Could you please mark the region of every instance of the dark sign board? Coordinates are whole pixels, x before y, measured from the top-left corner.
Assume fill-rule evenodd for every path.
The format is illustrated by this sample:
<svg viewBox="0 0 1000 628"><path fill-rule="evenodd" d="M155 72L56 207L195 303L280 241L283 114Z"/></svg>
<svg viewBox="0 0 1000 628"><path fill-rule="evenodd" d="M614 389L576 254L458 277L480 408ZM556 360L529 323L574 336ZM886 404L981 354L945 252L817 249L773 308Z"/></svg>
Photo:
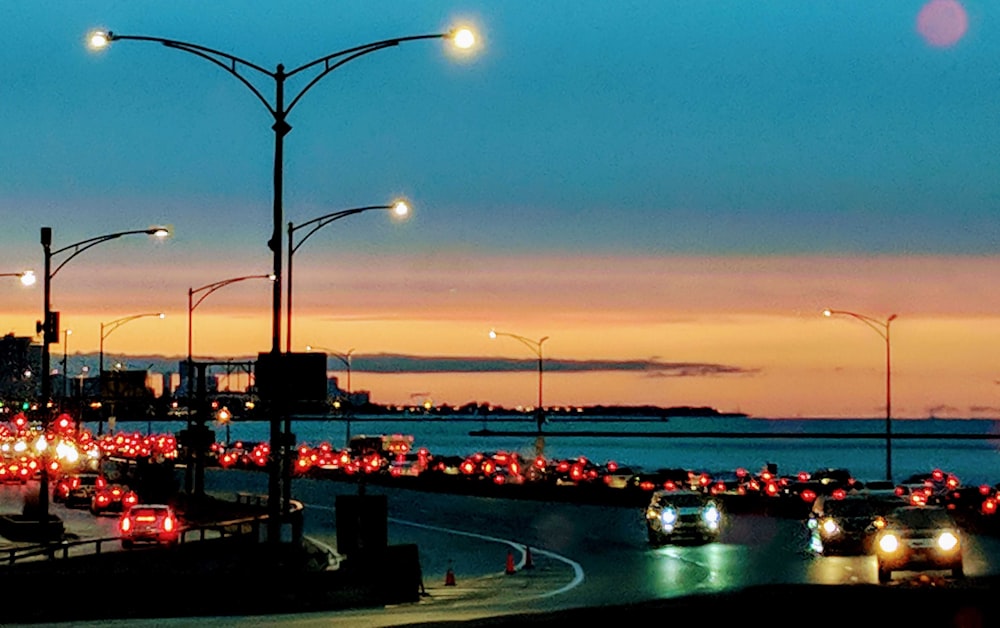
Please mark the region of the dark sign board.
<svg viewBox="0 0 1000 628"><path fill-rule="evenodd" d="M313 402L326 401L328 397L327 386L327 354L318 352L273 354L269 353L259 353L255 369L255 380L258 394L262 400L288 402Z"/></svg>

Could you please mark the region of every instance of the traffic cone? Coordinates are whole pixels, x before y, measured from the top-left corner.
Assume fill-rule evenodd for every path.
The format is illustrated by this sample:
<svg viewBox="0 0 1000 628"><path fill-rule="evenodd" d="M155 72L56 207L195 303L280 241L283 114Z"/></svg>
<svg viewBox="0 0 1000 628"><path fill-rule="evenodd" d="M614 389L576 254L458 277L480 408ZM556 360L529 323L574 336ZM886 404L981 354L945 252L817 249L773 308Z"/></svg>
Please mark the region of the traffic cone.
<svg viewBox="0 0 1000 628"><path fill-rule="evenodd" d="M524 569L533 569L532 555L530 547L526 546L525 551L525 562L523 566Z"/></svg>
<svg viewBox="0 0 1000 628"><path fill-rule="evenodd" d="M509 550L507 555L506 564L506 569L505 573L508 575L514 574L516 571L514 561L513 552Z"/></svg>
<svg viewBox="0 0 1000 628"><path fill-rule="evenodd" d="M451 567L449 566L446 572L445 581L445 586L456 586L456 582L454 573Z"/></svg>

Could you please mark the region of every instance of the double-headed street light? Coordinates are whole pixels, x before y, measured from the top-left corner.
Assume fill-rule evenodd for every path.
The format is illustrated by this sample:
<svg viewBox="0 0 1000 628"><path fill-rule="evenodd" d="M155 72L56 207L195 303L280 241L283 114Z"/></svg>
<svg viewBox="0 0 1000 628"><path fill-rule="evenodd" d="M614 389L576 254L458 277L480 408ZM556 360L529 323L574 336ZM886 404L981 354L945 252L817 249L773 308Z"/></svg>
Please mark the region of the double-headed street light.
<svg viewBox="0 0 1000 628"><path fill-rule="evenodd" d="M100 50L117 41L133 41L157 43L172 49L186 52L211 62L237 79L264 105L272 119L271 128L274 134L273 197L273 226L268 245L273 254L273 272L275 279L272 296L272 334L271 353L276 359L281 353L281 307L283 184L284 138L292 128L287 121L287 116L306 93L324 77L352 60L412 41L439 39L448 40L460 51L469 51L475 46L476 37L467 27L441 33L394 38L353 47L323 56L291 70L278 63L274 72L242 58L197 44L158 37L116 34L111 31L93 31L87 35L90 49ZM268 537L270 541L277 541L280 534L281 498L281 463L285 466L286 492L290 492L291 476L290 470L292 449L281 439L281 408L271 407L271 439L272 463L269 475L268 500L269 519ZM286 80L308 70L313 72L312 78L305 77L305 85L286 102L285 86ZM270 101L248 76L253 74L272 80L274 88L274 101Z"/></svg>
<svg viewBox="0 0 1000 628"><path fill-rule="evenodd" d="M44 254L43 293L43 319L36 324L36 331L42 334L41 367L41 396L40 405L43 416L43 424L47 429L50 417L48 415L52 392L51 387L51 369L49 345L59 342L59 313L51 311L51 281L55 276L68 262L81 253L99 244L128 235L146 234L161 239L170 235L170 231L163 227L153 227L145 229L124 231L94 237L68 245L54 251L52 249L52 228L42 226L40 240ZM46 468L40 475L39 498L39 509L40 521L44 524L48 518L48 472ZM53 269L52 264L54 258L68 252L67 257Z"/></svg>
<svg viewBox="0 0 1000 628"><path fill-rule="evenodd" d="M545 419L543 409L543 358L542 345L549 337L545 336L536 341L523 336L510 333L498 332L491 329L489 335L491 339L495 339L500 336L512 337L528 347L537 355L538 373L538 398L536 414L537 428L540 433Z"/></svg>
<svg viewBox="0 0 1000 628"><path fill-rule="evenodd" d="M311 235L323 227L335 221L357 214L373 210L386 210L391 212L394 218L403 219L407 217L410 211L409 205L404 200L398 200L390 205L376 205L353 208L330 213L297 225L289 221L287 232L288 242L287 265L287 293L286 302L287 306L286 341L286 352L291 353L292 317L292 297L293 255ZM304 228L309 228L296 244L293 238L295 232Z"/></svg>
<svg viewBox="0 0 1000 628"><path fill-rule="evenodd" d="M107 323L102 322L100 325L99 366L98 381L98 394L103 406L104 378L104 341L110 334L120 327L134 320L146 317L157 317L160 319L165 319L165 314L161 312L156 313L145 313L132 315L116 319ZM103 435L103 409L99 417L98 429L98 436Z"/></svg>
<svg viewBox="0 0 1000 628"><path fill-rule="evenodd" d="M887 481L892 481L892 417L891 394L891 358L890 325L898 316L893 314L883 321L864 315L848 311L827 309L823 311L823 316L843 315L852 317L866 324L878 334L885 342L886 371L885 436L885 450L886 454L885 475Z"/></svg>

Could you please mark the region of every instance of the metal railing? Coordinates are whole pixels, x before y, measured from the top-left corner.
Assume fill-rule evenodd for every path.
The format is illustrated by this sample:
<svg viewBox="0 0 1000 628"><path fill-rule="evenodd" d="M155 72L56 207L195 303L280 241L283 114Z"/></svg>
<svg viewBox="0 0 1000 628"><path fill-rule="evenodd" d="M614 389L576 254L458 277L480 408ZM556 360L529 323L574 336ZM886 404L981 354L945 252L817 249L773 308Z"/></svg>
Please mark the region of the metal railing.
<svg viewBox="0 0 1000 628"><path fill-rule="evenodd" d="M31 560L45 560L68 559L74 556L101 555L109 544L121 544L122 536L107 537L57 541L30 545L22 545L0 550L0 567L14 565L20 562ZM261 529L268 519L268 513L263 513L231 520L183 526L179 531L178 544L184 544L229 538L253 539L256 544L261 542ZM290 501L291 510L287 513L293 526L293 539L301 539L302 516L303 504L295 499ZM236 504L266 506L267 496L239 493L236 497ZM159 545L150 544L147 548L155 548Z"/></svg>

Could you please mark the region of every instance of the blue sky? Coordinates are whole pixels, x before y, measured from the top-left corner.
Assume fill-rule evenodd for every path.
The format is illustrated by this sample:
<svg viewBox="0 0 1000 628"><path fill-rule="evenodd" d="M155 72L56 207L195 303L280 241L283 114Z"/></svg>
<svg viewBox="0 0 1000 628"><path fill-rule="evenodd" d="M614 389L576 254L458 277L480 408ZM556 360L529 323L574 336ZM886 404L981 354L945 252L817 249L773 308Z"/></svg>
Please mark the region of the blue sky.
<svg viewBox="0 0 1000 628"><path fill-rule="evenodd" d="M97 55L84 47L91 28L186 41L229 53L272 70L281 62L289 70L336 51L389 38L442 32L461 24L477 29L482 45L475 55L456 59L441 40L412 42L349 62L316 84L291 111L285 145L283 235L287 222L301 223L333 211L408 198L414 214L401 224L380 216L352 217L318 232L295 257L296 344L357 348L357 354L524 359L526 376L499 393L494 380L466 383L354 379L380 400L409 398L414 389L455 404L482 397L508 405L532 400L531 357L516 343L489 342L490 327L534 338L550 336L546 354L554 360L722 366L730 380L699 372L628 373L628 381L552 376L552 402L710 405L778 416L879 414L882 358L875 336L864 325L819 319L824 306L882 318L897 313L898 409L922 417L934 407L995 409L998 302L1000 170L1000 5L992 0L539 2L184 0L55 2L8 0L0 4L7 42L0 52L0 120L6 121L0 155L0 273L41 266L39 227L54 228L54 248L101 234L168 223L176 233L162 247L126 238L75 259L53 282L54 306L76 330L70 351L94 352L100 323L138 312L170 311L160 333L127 329L115 335L116 352L176 356L186 351L186 290L216 280L271 271L273 134L271 115L243 84L202 58L152 43L120 41ZM253 355L270 347L270 293L249 281L219 294L197 311L196 353L219 356ZM0 285L2 331L32 334L41 299ZM934 45L918 27L918 15L931 8L966 16L967 26L950 45ZM247 73L270 101L272 80ZM305 83L290 80L289 100Z"/></svg>
<svg viewBox="0 0 1000 628"><path fill-rule="evenodd" d="M995 253L999 234L995 217L999 188L995 103L999 101L1000 5L965 1L971 25L963 39L949 49L929 46L914 29L921 2L334 2L43 2L12 0L0 10L8 31L0 116L9 122L1 158L6 260L23 253L23 234L36 232L41 218L67 238L132 217L141 224L169 221L192 247L258 239L270 226L270 174L273 140L268 113L238 81L194 56L149 44L123 42L96 56L81 45L92 26L201 43L273 69L280 61L291 68L339 49L395 36L439 32L462 18L482 29L484 47L474 60L456 63L443 54L441 42L417 42L352 61L311 90L289 118L294 130L286 137L286 220L301 221L340 208L371 204L401 193L412 199L416 218L402 230L373 221L358 230L388 249L453 245L511 251L596 249L612 253ZM270 98L269 79L258 83Z"/></svg>

